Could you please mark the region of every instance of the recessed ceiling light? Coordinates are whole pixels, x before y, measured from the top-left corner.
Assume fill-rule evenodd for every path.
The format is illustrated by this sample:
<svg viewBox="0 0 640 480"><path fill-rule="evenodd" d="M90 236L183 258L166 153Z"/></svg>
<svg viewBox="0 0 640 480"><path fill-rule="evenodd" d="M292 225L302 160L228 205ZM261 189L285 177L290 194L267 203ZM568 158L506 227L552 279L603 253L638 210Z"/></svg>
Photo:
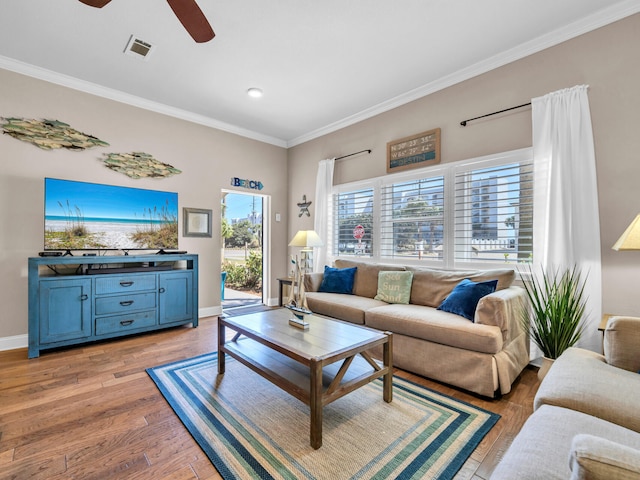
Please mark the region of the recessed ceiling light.
<svg viewBox="0 0 640 480"><path fill-rule="evenodd" d="M263 92L261 89L254 87L247 89L247 93L250 97L255 98L259 98L263 96Z"/></svg>

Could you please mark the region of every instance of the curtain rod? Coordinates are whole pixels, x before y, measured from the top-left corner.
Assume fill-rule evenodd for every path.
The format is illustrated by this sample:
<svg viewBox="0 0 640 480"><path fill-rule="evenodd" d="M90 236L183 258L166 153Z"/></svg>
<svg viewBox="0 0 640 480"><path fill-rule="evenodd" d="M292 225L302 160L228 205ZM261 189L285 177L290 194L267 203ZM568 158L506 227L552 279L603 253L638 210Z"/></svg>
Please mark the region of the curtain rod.
<svg viewBox="0 0 640 480"><path fill-rule="evenodd" d="M369 155L372 151L371 149L367 149L357 152L356 152L339 157L335 158L335 160L339 160L352 156L362 153L367 152Z"/></svg>
<svg viewBox="0 0 640 480"><path fill-rule="evenodd" d="M505 109L491 113L483 115L473 118L466 120L460 121L460 125L464 127L466 126L468 122L494 115L512 110L520 108L531 105L531 101L527 103L523 104Z"/></svg>

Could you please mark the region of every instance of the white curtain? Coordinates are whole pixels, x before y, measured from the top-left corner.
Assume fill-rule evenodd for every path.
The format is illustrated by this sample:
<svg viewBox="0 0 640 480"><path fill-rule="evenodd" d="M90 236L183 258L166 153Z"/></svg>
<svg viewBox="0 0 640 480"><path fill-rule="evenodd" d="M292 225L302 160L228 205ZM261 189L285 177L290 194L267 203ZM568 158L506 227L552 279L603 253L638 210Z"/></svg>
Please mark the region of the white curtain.
<svg viewBox="0 0 640 480"><path fill-rule="evenodd" d="M588 298L584 320L586 324L579 346L601 352L602 338L597 329L602 314L600 233L595 155L591 119L586 84L548 94L532 100L534 172L534 262L545 270L577 266L586 277L585 294Z"/></svg>
<svg viewBox="0 0 640 480"><path fill-rule="evenodd" d="M323 243L324 247L316 247L314 250L314 259L313 272L322 272L327 259L327 251L329 228L328 221L332 204L331 199L333 180L335 158L319 161L316 184L314 229L321 239Z"/></svg>

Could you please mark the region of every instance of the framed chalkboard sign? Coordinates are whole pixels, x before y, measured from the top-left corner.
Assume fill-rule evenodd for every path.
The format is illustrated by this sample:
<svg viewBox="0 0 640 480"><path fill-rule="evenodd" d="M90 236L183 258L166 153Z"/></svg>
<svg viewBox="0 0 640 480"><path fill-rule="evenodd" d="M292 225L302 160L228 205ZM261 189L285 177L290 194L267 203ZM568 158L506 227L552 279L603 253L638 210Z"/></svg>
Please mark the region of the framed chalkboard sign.
<svg viewBox="0 0 640 480"><path fill-rule="evenodd" d="M387 143L387 173L395 172L413 168L417 168L429 166L440 162L440 128L424 132Z"/></svg>

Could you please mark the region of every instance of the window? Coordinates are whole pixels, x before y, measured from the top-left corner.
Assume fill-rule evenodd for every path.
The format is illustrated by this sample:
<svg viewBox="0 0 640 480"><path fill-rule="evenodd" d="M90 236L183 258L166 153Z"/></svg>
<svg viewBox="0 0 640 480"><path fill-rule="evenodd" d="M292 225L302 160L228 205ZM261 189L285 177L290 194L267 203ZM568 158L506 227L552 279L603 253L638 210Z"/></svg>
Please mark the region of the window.
<svg viewBox="0 0 640 480"><path fill-rule="evenodd" d="M330 221L329 255L369 257L379 261L421 263L451 268L470 263L477 264L513 263L532 260L533 238L533 193L532 152L530 148L517 151L417 170L335 187L333 195L333 217Z"/></svg>
<svg viewBox="0 0 640 480"><path fill-rule="evenodd" d="M380 249L381 257L393 258L398 257L415 257L419 259L429 256L441 257L444 234L444 176L437 176L405 181L382 186L380 196L381 207L380 224L381 231L380 240Z"/></svg>
<svg viewBox="0 0 640 480"><path fill-rule="evenodd" d="M336 214L333 230L334 232L332 246L332 251L335 256L343 255L371 256L374 247L373 238L373 215L374 193L373 187L363 189L334 194L334 201L333 210ZM360 236L358 232L364 232Z"/></svg>
<svg viewBox="0 0 640 480"><path fill-rule="evenodd" d="M531 159L511 159L505 162L500 161L489 166L475 165L471 167L461 166L456 169L454 180L455 215L454 232L454 263L467 262L477 262L498 263L530 261L532 257L533 235L532 225L533 217L533 175Z"/></svg>

